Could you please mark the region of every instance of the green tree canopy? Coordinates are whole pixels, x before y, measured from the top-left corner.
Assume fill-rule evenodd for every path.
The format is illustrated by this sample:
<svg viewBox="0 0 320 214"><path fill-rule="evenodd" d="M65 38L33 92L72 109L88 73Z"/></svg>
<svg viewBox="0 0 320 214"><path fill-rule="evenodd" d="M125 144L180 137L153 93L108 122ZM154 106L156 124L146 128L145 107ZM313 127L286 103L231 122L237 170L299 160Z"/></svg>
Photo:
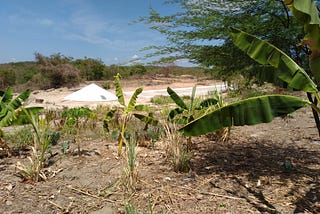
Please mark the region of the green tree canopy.
<svg viewBox="0 0 320 214"><path fill-rule="evenodd" d="M258 64L251 64L254 62L248 57L243 55L239 49L233 45L230 36L230 27L236 27L268 41L278 47L285 52L303 67L307 62L303 54L308 50L304 47L298 47L296 44L302 39L303 33L303 26L291 16L290 12L284 5L282 0L263 0L259 1L243 0L199 0L195 1L187 0L168 0L166 4L177 4L181 7L181 11L171 15L161 15L151 7L149 16L141 18L141 21L149 25L151 29L155 30L166 36L168 43L163 46L153 46L146 48L155 50L150 56L159 55L163 56L162 60L173 60L179 58L186 58L190 59L194 62L207 67L215 66L220 68L222 72L231 72L240 70L246 68L250 65L254 69Z"/></svg>

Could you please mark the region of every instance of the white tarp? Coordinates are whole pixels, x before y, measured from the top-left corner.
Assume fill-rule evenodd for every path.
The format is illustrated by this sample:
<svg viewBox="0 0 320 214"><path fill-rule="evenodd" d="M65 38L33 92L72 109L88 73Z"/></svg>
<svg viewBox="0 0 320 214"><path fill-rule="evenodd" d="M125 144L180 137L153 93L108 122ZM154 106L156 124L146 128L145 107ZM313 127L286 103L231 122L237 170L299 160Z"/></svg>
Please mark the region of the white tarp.
<svg viewBox="0 0 320 214"><path fill-rule="evenodd" d="M100 87L93 83L89 85L65 97L64 96L64 100L75 101L90 101L95 102L108 101L112 101L117 100L117 96Z"/></svg>

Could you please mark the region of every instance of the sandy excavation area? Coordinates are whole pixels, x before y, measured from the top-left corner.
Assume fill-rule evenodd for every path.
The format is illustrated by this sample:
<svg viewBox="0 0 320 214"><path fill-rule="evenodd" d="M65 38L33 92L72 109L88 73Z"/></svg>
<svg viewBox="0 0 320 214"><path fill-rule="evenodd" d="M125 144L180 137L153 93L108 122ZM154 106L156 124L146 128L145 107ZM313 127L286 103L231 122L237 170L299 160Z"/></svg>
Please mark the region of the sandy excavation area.
<svg viewBox="0 0 320 214"><path fill-rule="evenodd" d="M197 91L196 95L201 95L208 94L209 91L219 90L224 89L222 82L204 79L205 78L197 78L187 75L182 75L178 77L157 77L150 79L147 78L142 80L124 80L122 83L123 90L126 100L129 100L136 88L141 87L143 88L143 92L139 95L138 100L139 103L149 103L152 97L162 95L167 95L166 88L169 87L173 88L179 95L191 95L192 86L197 86ZM65 100L64 98L72 93L77 91L93 82L88 82L86 83L82 83L80 86L72 88L63 88L31 91L32 93L27 104L29 106L40 106L49 109L55 109L70 108L82 106L93 108L103 105L112 106L118 105L117 101L92 102L80 101L73 101ZM114 88L107 90L115 95ZM94 82L98 86L102 86L102 83Z"/></svg>

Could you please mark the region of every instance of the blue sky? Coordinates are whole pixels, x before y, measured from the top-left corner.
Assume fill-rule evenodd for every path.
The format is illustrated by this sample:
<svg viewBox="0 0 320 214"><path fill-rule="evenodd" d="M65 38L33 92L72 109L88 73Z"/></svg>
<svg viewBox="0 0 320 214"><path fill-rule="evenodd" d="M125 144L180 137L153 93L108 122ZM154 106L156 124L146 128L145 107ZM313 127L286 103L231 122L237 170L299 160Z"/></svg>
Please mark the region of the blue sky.
<svg viewBox="0 0 320 214"><path fill-rule="evenodd" d="M171 14L176 12L179 8L169 5L163 4L165 0L1 0L0 15L0 24L1 28L0 39L0 63L24 61L30 61L34 60L34 53L37 52L47 56L58 53L78 59L86 57L100 59L107 65L127 62L133 58L142 57L146 53L139 51L144 47L151 45L158 45L165 44L165 38L157 32L150 30L147 26L142 23L134 24L128 24L142 16L148 15L150 5L161 14Z"/></svg>

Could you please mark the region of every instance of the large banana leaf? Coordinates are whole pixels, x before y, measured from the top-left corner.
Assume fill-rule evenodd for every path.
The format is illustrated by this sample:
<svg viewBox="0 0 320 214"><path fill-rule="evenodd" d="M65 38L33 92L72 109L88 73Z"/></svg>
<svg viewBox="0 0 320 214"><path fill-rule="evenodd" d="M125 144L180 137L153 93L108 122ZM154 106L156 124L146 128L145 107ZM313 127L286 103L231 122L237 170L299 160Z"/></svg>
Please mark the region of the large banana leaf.
<svg viewBox="0 0 320 214"><path fill-rule="evenodd" d="M306 105L308 101L297 97L285 95L267 95L247 99L236 102L215 110L193 121L180 129L184 135L189 136L196 136L208 133L214 131L219 130L225 127L238 126L249 125L253 125L261 123L266 123L272 121L275 117L284 116Z"/></svg>
<svg viewBox="0 0 320 214"><path fill-rule="evenodd" d="M121 76L119 73L115 76L115 80L114 82L116 90L116 95L118 98L118 102L123 106L125 106L125 102L123 93L121 84L120 82Z"/></svg>
<svg viewBox="0 0 320 214"><path fill-rule="evenodd" d="M291 1L286 0L285 3L291 11L294 16L300 21L304 24L304 30L306 34L303 39L302 45L308 45L311 51L309 65L312 72L318 84L320 83L320 23L319 12L313 0L289 0Z"/></svg>
<svg viewBox="0 0 320 214"><path fill-rule="evenodd" d="M288 87L295 89L313 93L318 91L315 83L311 79L305 71L288 56L282 51L271 44L256 37L245 32L235 28L231 28L233 40L234 44L249 55L253 59L262 64L267 65L271 65L276 68L278 72L276 74L278 78L288 83Z"/></svg>
<svg viewBox="0 0 320 214"><path fill-rule="evenodd" d="M180 108L185 109L187 110L188 108L184 101L181 98L178 94L169 87L167 87L167 92L171 98Z"/></svg>

